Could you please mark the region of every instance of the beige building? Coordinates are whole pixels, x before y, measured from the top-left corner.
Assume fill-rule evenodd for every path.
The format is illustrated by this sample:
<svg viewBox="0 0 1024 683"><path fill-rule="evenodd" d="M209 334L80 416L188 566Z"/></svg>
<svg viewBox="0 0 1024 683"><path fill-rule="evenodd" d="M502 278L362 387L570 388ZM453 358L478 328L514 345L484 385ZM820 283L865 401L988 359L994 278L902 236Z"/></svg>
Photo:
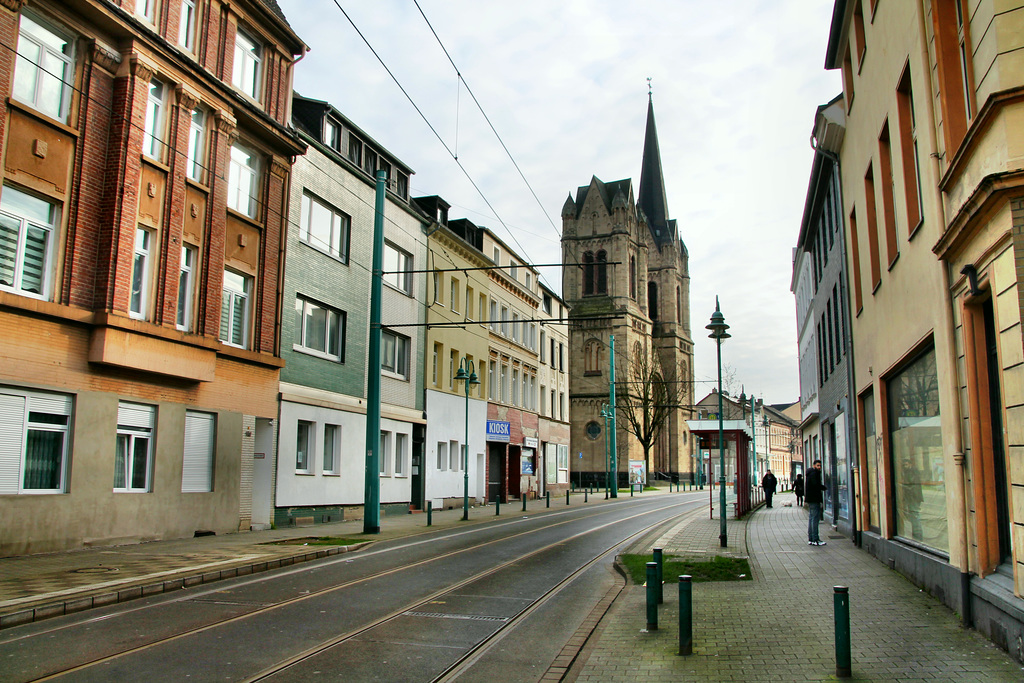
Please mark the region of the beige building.
<svg viewBox="0 0 1024 683"><path fill-rule="evenodd" d="M1019 0L924 0L920 2L838 1L835 10L825 66L843 71L847 131L840 150L843 202L847 236L859 458L859 508L863 545L961 612L965 622L976 626L1020 659L1024 626L1024 418L1024 349L1020 330L1024 210L1024 3Z"/></svg>

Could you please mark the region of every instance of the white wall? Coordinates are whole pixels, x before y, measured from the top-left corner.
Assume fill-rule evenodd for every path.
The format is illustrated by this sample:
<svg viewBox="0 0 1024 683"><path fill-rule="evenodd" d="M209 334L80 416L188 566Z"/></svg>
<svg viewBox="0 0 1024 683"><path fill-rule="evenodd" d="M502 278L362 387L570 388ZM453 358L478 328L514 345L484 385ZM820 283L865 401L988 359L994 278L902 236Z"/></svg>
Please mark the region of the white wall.
<svg viewBox="0 0 1024 683"><path fill-rule="evenodd" d="M427 390L426 397L428 419L426 431L425 458L425 498L438 508L446 497L462 497L465 487L462 467L461 448L465 440L466 422L466 397L431 390ZM484 493L480 488L479 455L486 453L486 434L487 402L470 398L469 403L469 499L482 498ZM439 440L448 443L456 440L459 445L459 470L437 470L437 449Z"/></svg>

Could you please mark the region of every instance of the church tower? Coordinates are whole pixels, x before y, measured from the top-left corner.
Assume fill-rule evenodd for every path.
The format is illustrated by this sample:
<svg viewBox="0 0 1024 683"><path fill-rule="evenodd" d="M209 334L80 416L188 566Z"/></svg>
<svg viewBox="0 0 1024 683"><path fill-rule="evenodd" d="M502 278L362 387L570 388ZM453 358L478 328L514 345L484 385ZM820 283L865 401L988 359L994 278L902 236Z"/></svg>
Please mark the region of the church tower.
<svg viewBox="0 0 1024 683"><path fill-rule="evenodd" d="M692 340L690 334L688 255L675 221L669 216L653 107L650 97L640 182L635 195L632 178L606 183L595 177L566 200L562 212L563 297L570 306L569 364L572 472L584 483L604 481L607 442L602 407L609 402L610 339L614 334L617 411L617 467L620 484L625 484L629 461L644 461L644 448L628 424L624 403L631 402L642 432L651 424L637 408L645 403L667 412L659 436L651 441L647 461L647 480L664 475L690 480L695 466L693 442L684 421L692 418ZM658 379L668 390L669 401L657 399Z"/></svg>

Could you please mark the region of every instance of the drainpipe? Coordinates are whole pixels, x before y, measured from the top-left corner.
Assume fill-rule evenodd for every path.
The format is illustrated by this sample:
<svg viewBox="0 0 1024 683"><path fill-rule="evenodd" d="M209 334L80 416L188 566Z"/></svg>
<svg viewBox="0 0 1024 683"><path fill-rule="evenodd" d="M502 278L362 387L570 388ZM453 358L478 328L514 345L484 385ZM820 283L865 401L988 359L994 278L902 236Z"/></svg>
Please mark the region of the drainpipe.
<svg viewBox="0 0 1024 683"><path fill-rule="evenodd" d="M952 448L956 474L953 479L955 499L961 504L958 513L960 520L958 551L960 555L960 596L962 625L969 628L973 623L970 586L971 580L967 514L965 457L959 423L949 436L949 442ZM934 98L927 44L926 5L928 0L919 0L919 36L921 40L921 58L926 67L927 96L926 101L929 125L928 129L932 150L938 150L935 125ZM949 305L943 307L943 323L946 335L946 341L950 350L955 349L953 300L950 296L950 276L948 263L940 261L942 267L943 289ZM945 212L940 192L935 192L935 215L945 223ZM958 423L962 414L959 391L953 391L951 401ZM942 177L937 151L929 156L935 179ZM947 353L946 365L951 377L957 378L956 365Z"/></svg>

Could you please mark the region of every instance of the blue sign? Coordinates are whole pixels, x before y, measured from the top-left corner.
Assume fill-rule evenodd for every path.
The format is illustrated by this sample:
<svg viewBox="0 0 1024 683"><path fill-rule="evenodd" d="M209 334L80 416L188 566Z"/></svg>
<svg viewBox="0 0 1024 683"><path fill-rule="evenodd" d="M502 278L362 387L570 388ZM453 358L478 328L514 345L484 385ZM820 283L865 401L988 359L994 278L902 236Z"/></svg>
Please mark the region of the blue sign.
<svg viewBox="0 0 1024 683"><path fill-rule="evenodd" d="M487 420L487 424L486 441L510 442L510 423L506 421Z"/></svg>

